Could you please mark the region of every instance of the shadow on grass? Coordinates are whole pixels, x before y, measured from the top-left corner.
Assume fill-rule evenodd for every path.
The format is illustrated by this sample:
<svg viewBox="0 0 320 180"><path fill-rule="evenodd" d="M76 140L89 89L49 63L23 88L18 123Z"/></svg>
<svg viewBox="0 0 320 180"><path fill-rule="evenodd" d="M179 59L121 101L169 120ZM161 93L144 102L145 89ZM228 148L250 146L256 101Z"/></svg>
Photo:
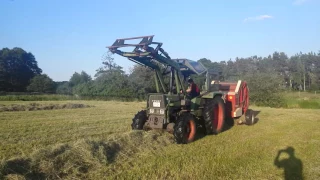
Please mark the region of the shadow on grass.
<svg viewBox="0 0 320 180"><path fill-rule="evenodd" d="M196 133L194 141L196 141L201 139L205 137L206 135L205 128L201 126L202 127L198 127L197 129L197 133Z"/></svg>
<svg viewBox="0 0 320 180"><path fill-rule="evenodd" d="M235 123L241 118L245 119L245 117L243 114L241 117L236 119L237 118L233 118L230 116L226 116L225 121L225 125L221 133L222 133L231 129L232 129L233 126L237 124ZM197 132L194 141L195 141L199 140L207 136L205 131L206 131L204 127L204 122L203 122L199 125L201 126L197 128ZM259 119L258 114L262 111L257 111L250 109L247 110L252 114L254 118L254 122L247 124L248 125L253 125L257 123L258 123Z"/></svg>
<svg viewBox="0 0 320 180"><path fill-rule="evenodd" d="M288 148L280 150L279 150L277 155L274 161L274 165L278 168L280 168L284 169L284 179L287 180L292 179L299 180L303 180L303 165L302 161L295 156L294 151L295 151L293 147L288 147ZM279 161L281 153L282 154L287 154L288 156L287 158L280 160Z"/></svg>
<svg viewBox="0 0 320 180"><path fill-rule="evenodd" d="M33 171L32 168L31 159L29 158L16 158L7 161L0 167L0 179L4 178L4 176L11 175L11 176L16 175L16 177L19 177L23 179L45 179L45 174L44 174L40 172ZM3 177L1 177L2 174Z"/></svg>
<svg viewBox="0 0 320 180"><path fill-rule="evenodd" d="M240 125L244 125L244 124L248 125L252 125L256 124L260 120L258 116L258 114L262 111L251 110L253 109L248 109L248 110L246 114L247 115L243 115L237 118L233 118L230 116L226 116L225 122L226 124L223 131L226 131L230 129L235 125L237 124ZM253 116L254 120L253 121L249 118Z"/></svg>
<svg viewBox="0 0 320 180"><path fill-rule="evenodd" d="M253 114L254 120L254 124L258 123L259 119L258 114L262 111L257 111L250 109L252 114Z"/></svg>

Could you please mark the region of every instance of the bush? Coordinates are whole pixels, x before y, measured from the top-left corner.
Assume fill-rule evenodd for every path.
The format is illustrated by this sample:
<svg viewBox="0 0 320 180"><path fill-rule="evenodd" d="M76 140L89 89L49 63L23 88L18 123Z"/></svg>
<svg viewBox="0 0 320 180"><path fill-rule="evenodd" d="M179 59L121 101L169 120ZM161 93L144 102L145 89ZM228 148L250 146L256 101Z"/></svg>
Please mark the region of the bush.
<svg viewBox="0 0 320 180"><path fill-rule="evenodd" d="M276 94L276 93L274 94L265 94L265 96L259 97L251 96L251 101L253 101L253 105L254 104L258 106L277 107L275 108L283 107L287 107L287 103L286 105L285 101L280 94ZM257 92L257 96L260 96L259 92L258 94Z"/></svg>
<svg viewBox="0 0 320 180"><path fill-rule="evenodd" d="M247 75L247 76L243 78L248 83L249 89L250 103L258 106L277 107L286 107L286 102L282 95L282 93L284 89L281 85L283 80L278 76L273 73L258 73L260 74L255 74Z"/></svg>

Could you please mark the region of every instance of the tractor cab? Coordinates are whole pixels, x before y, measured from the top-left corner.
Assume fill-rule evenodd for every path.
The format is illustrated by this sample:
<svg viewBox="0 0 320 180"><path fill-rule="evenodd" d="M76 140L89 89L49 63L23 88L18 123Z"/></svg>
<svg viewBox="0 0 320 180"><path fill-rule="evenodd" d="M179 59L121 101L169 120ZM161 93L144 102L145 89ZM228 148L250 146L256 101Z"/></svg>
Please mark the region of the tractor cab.
<svg viewBox="0 0 320 180"><path fill-rule="evenodd" d="M206 72L207 70L200 62L194 61L187 59L171 59L179 64L181 73L185 75L185 76L189 76L193 74L201 75L202 74Z"/></svg>

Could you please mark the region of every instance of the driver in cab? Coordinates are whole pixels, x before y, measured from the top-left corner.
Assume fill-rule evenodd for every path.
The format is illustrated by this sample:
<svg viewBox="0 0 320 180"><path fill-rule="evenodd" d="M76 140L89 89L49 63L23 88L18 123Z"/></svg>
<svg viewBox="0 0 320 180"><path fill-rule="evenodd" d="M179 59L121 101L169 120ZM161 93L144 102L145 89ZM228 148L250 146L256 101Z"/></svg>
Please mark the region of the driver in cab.
<svg viewBox="0 0 320 180"><path fill-rule="evenodd" d="M191 99L200 95L200 90L196 84L194 83L193 79L190 78L188 81L188 89L186 91L191 98Z"/></svg>

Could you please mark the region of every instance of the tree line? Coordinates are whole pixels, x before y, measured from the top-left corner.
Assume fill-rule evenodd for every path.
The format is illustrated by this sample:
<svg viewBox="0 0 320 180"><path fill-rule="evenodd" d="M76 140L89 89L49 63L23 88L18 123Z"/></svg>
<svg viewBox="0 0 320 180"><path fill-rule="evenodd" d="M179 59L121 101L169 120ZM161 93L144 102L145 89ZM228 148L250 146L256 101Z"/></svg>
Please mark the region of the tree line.
<svg viewBox="0 0 320 180"><path fill-rule="evenodd" d="M68 81L60 82L55 82L46 74L38 66L35 56L31 53L17 47L12 49L4 48L0 51L0 91L5 92L34 92L64 94L84 96L99 96L117 98L144 98L147 93L155 92L155 88L153 71L140 65L134 65L128 73L124 72L122 67L116 64L112 54L108 54L101 64L103 65L96 70L96 74L92 77L85 72L75 72ZM262 90L265 92L270 91L270 94L283 90L302 91L317 91L320 87L320 51L317 53L313 52L305 53L300 52L290 57L284 52L276 52L266 57L254 56L243 58L237 58L226 61L214 62L206 58L202 58L198 60L205 66L210 69L214 69L221 72L221 80L225 81L229 81L241 79L248 81L250 89L256 92ZM193 78L201 88L204 83L203 76ZM256 98L263 94L256 93Z"/></svg>

